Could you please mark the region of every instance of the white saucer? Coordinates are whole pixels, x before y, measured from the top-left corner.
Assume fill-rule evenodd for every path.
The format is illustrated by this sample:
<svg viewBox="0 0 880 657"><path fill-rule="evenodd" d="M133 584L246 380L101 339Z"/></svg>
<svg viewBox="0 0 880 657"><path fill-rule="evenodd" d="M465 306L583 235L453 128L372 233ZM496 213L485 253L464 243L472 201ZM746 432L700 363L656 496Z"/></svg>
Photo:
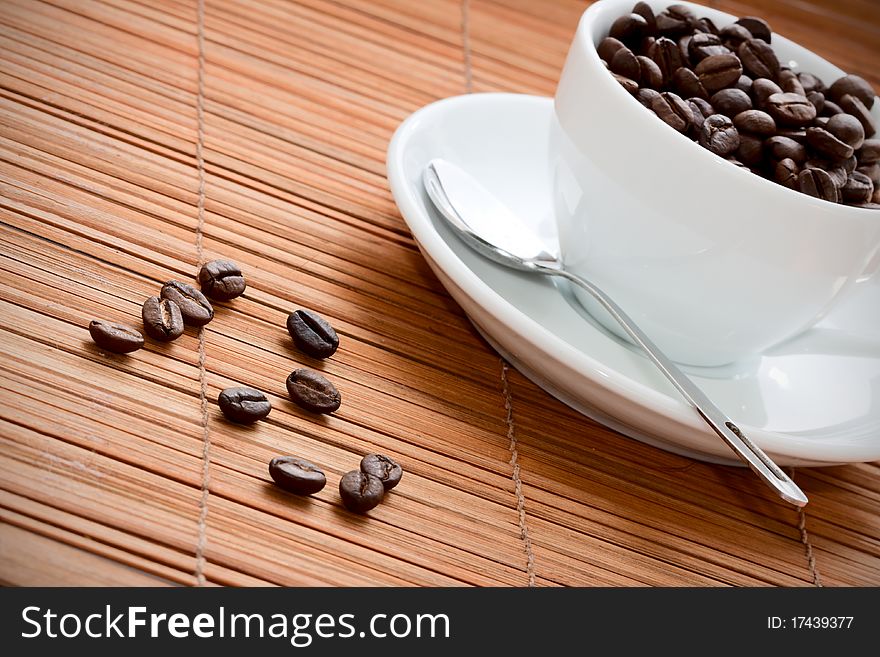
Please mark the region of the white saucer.
<svg viewBox="0 0 880 657"><path fill-rule="evenodd" d="M558 288L550 279L511 270L480 257L452 234L431 206L421 186L422 171L429 160L438 156L467 169L552 244L556 244L548 148L549 127L554 119L552 99L512 94L477 94L438 101L411 115L398 129L389 147L387 166L393 196L431 268L485 338L517 369L570 407L633 438L676 453L711 462L742 465L643 355L591 321L564 287ZM848 299L816 328L749 361L722 368L685 368L689 375L746 433L781 465L823 465L880 460L880 281L863 281Z"/></svg>

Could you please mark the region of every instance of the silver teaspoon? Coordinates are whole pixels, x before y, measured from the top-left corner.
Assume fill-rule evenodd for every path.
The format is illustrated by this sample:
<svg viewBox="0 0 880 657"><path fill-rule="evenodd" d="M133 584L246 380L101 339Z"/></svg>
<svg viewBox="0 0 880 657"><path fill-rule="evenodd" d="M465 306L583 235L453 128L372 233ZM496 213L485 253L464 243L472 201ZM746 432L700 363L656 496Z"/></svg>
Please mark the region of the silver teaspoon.
<svg viewBox="0 0 880 657"><path fill-rule="evenodd" d="M422 178L426 192L440 214L469 247L491 260L518 270L565 278L586 291L602 305L716 433L753 471L783 499L801 508L809 501L799 487L658 348L611 298L590 282L565 270L559 258L514 214L467 172L442 159L434 159L426 167Z"/></svg>

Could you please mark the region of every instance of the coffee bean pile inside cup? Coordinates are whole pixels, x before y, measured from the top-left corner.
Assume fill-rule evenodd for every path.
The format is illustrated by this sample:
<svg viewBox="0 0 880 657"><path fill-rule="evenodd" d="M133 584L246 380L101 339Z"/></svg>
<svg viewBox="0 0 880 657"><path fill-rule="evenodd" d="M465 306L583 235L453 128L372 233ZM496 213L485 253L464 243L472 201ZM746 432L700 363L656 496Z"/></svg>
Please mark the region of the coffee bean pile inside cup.
<svg viewBox="0 0 880 657"><path fill-rule="evenodd" d="M216 301L231 301L245 292L246 282L238 265L228 260L214 260L202 265L198 275L201 291L188 283L172 280L163 285L158 296L149 297L142 306L143 333L156 341L169 343L183 334L185 325L203 327L214 318L214 308L208 297ZM383 501L385 492L397 485L402 475L401 466L388 457L371 453L362 459L360 469L346 473L340 480L339 491L343 504L352 511L364 513ZM321 316L311 310L299 309L288 315L286 326L295 346L303 353L315 359L327 359L338 350L339 338L332 326ZM285 381L290 400L313 414L329 414L339 409L342 395L326 377L312 369L298 368ZM307 496L323 489L327 479L319 467L308 461L294 456L283 456L272 459L269 466L270 476L282 489ZM223 389L218 397L218 406L228 421L238 424L250 424L266 418L272 409L269 399L259 390L245 385ZM144 347L144 334L129 325L96 320L89 323L90 336L99 348L116 353L130 353Z"/></svg>
<svg viewBox="0 0 880 657"><path fill-rule="evenodd" d="M675 4L656 14L645 2L638 2L630 14L615 19L606 38L597 45L598 54L617 81L638 100L672 128L734 164L790 188L827 201L868 208L880 208L880 139L875 138L876 126L870 111L876 97L869 83L856 75L847 75L827 85L813 73L792 70L779 61L771 45L772 31L761 18L746 17L720 29L708 18L699 18L687 7Z"/></svg>

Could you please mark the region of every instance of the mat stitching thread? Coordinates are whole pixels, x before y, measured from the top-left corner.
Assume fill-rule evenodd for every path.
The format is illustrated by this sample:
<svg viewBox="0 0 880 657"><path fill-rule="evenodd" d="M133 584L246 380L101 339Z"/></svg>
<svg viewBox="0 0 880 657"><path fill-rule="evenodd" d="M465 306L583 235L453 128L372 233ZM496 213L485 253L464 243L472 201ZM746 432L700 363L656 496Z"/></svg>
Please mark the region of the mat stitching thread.
<svg viewBox="0 0 880 657"><path fill-rule="evenodd" d="M518 458L517 442L508 374L509 367L506 361L500 358L502 389L506 414L506 421L508 429L509 449L511 456L509 463L513 466L512 477L514 482L520 533L527 559L526 568L528 579L528 586L535 587L535 559L529 535L525 507L525 500L522 488Z"/></svg>
<svg viewBox="0 0 880 657"><path fill-rule="evenodd" d="M803 543L809 569L813 585L817 587L822 587L822 585L812 548L806 528L806 514L803 507L798 509L798 529L800 533L801 542ZM789 477L794 481L795 468L790 468Z"/></svg>
<svg viewBox="0 0 880 657"><path fill-rule="evenodd" d="M462 40L465 74L465 90L468 94L472 93L472 73L471 52L469 36L469 0L462 0L461 11L461 22Z"/></svg>
<svg viewBox="0 0 880 657"><path fill-rule="evenodd" d="M196 568L195 573L197 586L205 586L205 560L206 534L210 473L210 440L207 398L205 333L207 328L203 326L199 331L199 347L198 358L203 449L202 456L201 495L199 504L198 535L196 547ZM205 67L204 44L204 0L197 0L197 49L198 53L197 76L197 97L196 101L197 121L196 159L198 171L198 185L196 247L198 264L202 265L203 255L203 236L205 201L205 173L203 152L204 142L204 89Z"/></svg>

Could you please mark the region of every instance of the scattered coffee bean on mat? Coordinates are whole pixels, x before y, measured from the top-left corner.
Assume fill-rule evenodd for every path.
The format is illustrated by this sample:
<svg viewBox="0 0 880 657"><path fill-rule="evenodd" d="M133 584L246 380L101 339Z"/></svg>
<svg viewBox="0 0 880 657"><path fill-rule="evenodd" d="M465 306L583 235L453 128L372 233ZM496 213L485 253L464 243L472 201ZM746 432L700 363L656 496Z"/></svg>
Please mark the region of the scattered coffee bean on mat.
<svg viewBox="0 0 880 657"><path fill-rule="evenodd" d="M357 470L346 473L340 480L339 487L340 495L344 505L351 511L358 513L363 513L377 506L384 499L385 488L381 480L373 475Z"/></svg>
<svg viewBox="0 0 880 657"><path fill-rule="evenodd" d="M313 311L300 309L290 314L287 319L287 328L297 348L308 355L317 358L323 359L329 357L338 349L339 341L336 332L326 320Z"/></svg>
<svg viewBox="0 0 880 657"><path fill-rule="evenodd" d="M231 261L223 259L217 259L206 263L202 266L198 274L198 279L203 293L212 299L220 301L227 301L242 295L246 288L246 282L238 265Z"/></svg>
<svg viewBox="0 0 880 657"><path fill-rule="evenodd" d="M387 491L393 488L401 481L403 471L400 465L390 458L386 456L378 454L368 454L360 461L360 468L362 472L372 475L380 480Z"/></svg>
<svg viewBox="0 0 880 657"><path fill-rule="evenodd" d="M179 306L183 320L187 324L193 326L202 326L208 323L213 319L214 311L211 304L201 291L189 284L178 281L169 281L162 286L160 296L164 299L169 299L173 301Z"/></svg>
<svg viewBox="0 0 880 657"><path fill-rule="evenodd" d="M290 374L286 381L286 386L291 399L300 406L312 412L329 414L337 410L341 403L341 396L333 384L318 372L306 369L297 369Z"/></svg>
<svg viewBox="0 0 880 657"><path fill-rule="evenodd" d="M179 306L173 301L169 299L163 299L157 296L148 298L142 306L142 316L144 331L149 337L161 341L172 341L179 337L184 331L184 323Z"/></svg>
<svg viewBox="0 0 880 657"><path fill-rule="evenodd" d="M117 353L130 353L143 347L144 343L143 335L135 329L127 325L96 320L92 320L89 325L89 332L96 345L102 349Z"/></svg>
<svg viewBox="0 0 880 657"><path fill-rule="evenodd" d="M290 492L303 495L308 495L316 493L323 489L326 483L326 476L318 466L306 460L292 456L280 456L272 459L269 465L269 474L278 486Z"/></svg>
<svg viewBox="0 0 880 657"><path fill-rule="evenodd" d="M222 390L218 398L218 404L225 417L233 422L244 424L253 423L266 417L271 410L271 404L265 395L260 391L250 387L233 387Z"/></svg>

